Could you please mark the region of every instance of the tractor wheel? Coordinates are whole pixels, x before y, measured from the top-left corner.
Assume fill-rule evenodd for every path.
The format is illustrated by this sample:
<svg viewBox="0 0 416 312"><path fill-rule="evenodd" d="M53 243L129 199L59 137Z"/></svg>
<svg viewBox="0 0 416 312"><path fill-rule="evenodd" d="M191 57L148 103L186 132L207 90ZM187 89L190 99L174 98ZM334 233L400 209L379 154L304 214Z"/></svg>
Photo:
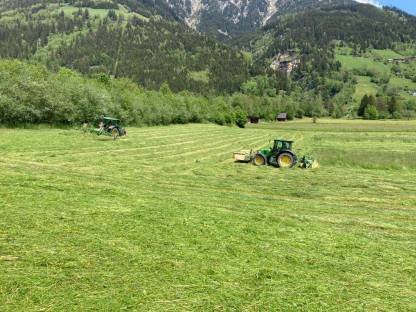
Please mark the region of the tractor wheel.
<svg viewBox="0 0 416 312"><path fill-rule="evenodd" d="M118 129L117 128L113 128L111 131L111 135L113 138L113 140L116 140L120 135L120 133Z"/></svg>
<svg viewBox="0 0 416 312"><path fill-rule="evenodd" d="M296 163L295 158L293 154L286 152L282 152L278 157L277 161L280 168L292 168Z"/></svg>
<svg viewBox="0 0 416 312"><path fill-rule="evenodd" d="M266 161L265 157L261 154L256 154L253 159L253 164L257 166L261 166L266 165Z"/></svg>

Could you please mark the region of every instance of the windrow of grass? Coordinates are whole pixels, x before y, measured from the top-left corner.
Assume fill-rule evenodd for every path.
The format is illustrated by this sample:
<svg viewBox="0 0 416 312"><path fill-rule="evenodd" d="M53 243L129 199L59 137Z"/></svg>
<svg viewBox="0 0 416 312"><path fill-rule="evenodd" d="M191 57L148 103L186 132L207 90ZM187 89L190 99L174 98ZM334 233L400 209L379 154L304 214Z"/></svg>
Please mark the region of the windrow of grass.
<svg viewBox="0 0 416 312"><path fill-rule="evenodd" d="M103 137L85 135L76 130L48 129L0 129L0 297L2 311L39 310L238 311L411 311L416 309L416 230L416 175L414 158L416 122L379 122L318 120L317 124L307 121L278 124L262 124L243 129L202 124L146 128L129 128L127 137L116 141ZM281 170L271 167L256 167L231 161L234 150L266 146L273 137L295 139L295 150L300 153L311 152L318 157L322 167L317 170Z"/></svg>

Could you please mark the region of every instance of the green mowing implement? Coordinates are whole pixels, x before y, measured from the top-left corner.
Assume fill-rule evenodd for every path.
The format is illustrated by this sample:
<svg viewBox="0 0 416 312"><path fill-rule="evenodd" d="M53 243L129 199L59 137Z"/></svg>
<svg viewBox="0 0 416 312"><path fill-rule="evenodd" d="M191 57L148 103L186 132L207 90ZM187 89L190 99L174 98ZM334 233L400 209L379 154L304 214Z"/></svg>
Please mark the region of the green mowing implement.
<svg viewBox="0 0 416 312"><path fill-rule="evenodd" d="M283 140L274 140L273 146L268 148L264 148L257 151L247 151L249 150L239 151L234 153L234 160L238 162L252 162L255 166L272 165L281 168L291 168L295 166L299 163L299 167L304 168L318 168L318 162L314 160L311 156L306 155L302 157L298 160L297 156L292 149L293 141Z"/></svg>
<svg viewBox="0 0 416 312"><path fill-rule="evenodd" d="M120 120L115 118L109 117L104 117L101 121L98 126L98 128L93 127L89 127L88 124L84 124L83 129L84 133L93 133L91 134L110 136L115 140L119 137L127 135L127 133L125 129L121 127L121 125Z"/></svg>

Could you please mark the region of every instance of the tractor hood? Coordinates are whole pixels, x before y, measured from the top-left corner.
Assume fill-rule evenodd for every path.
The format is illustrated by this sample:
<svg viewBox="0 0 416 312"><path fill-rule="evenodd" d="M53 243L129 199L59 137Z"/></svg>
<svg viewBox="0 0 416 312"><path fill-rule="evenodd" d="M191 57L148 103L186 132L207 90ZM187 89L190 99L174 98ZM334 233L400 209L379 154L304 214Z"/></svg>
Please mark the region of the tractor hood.
<svg viewBox="0 0 416 312"><path fill-rule="evenodd" d="M264 148L259 150L257 151L265 156L269 156L271 154L272 148Z"/></svg>

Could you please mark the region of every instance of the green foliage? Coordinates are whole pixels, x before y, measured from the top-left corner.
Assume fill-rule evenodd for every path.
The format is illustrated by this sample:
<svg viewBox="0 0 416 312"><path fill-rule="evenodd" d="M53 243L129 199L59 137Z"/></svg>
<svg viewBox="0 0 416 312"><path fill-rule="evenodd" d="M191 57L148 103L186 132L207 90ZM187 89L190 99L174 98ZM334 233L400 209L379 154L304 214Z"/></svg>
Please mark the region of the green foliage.
<svg viewBox="0 0 416 312"><path fill-rule="evenodd" d="M164 82L161 86L159 91L164 95L168 95L172 94L172 92L170 88L168 83L166 82Z"/></svg>
<svg viewBox="0 0 416 312"><path fill-rule="evenodd" d="M378 119L379 116L377 108L375 105L370 104L365 108L364 117L366 119L370 120L374 120Z"/></svg>
<svg viewBox="0 0 416 312"><path fill-rule="evenodd" d="M115 11L113 10L109 10L107 16L110 20L115 21L117 20L117 15Z"/></svg>
<svg viewBox="0 0 416 312"><path fill-rule="evenodd" d="M236 125L240 128L245 128L245 127L247 123L247 117L248 119L247 113L242 110L243 109L238 109L235 113L235 121Z"/></svg>
<svg viewBox="0 0 416 312"><path fill-rule="evenodd" d="M241 91L245 94L257 96L272 96L272 97L276 95L276 81L271 77L269 77L265 75L261 75L254 77L249 80L241 85Z"/></svg>
<svg viewBox="0 0 416 312"><path fill-rule="evenodd" d="M388 111L394 119L395 118L401 118L401 115L403 108L399 100L394 96L392 96L388 102Z"/></svg>
<svg viewBox="0 0 416 312"><path fill-rule="evenodd" d="M371 112L374 113L374 108L376 108L376 100L373 95L367 96L369 95L364 95L364 96L361 101L360 105L357 112L357 115L361 117L365 117L366 115L367 107L368 109L371 105Z"/></svg>
<svg viewBox="0 0 416 312"><path fill-rule="evenodd" d="M273 121L279 111L288 111L292 119L298 106L288 96L270 97L257 97L240 94L225 97L221 96L207 97L192 94L188 92L173 93L167 83L163 83L159 91L144 91L133 82L124 78L112 79L107 75L101 74L93 79L84 77L78 73L65 68L56 73L49 71L45 66L25 63L18 61L8 61L2 60L0 64L0 122L6 124L39 123L66 124L78 124L88 121L93 121L105 115L109 115L120 118L125 124L136 125L166 125L174 123L179 124L191 122L212 122L222 125L231 125L237 122L238 126L243 126L248 114L255 115Z"/></svg>
<svg viewBox="0 0 416 312"><path fill-rule="evenodd" d="M369 103L369 99L368 95L364 95L364 97L362 99L359 107L357 113L358 116L363 117L366 109Z"/></svg>
<svg viewBox="0 0 416 312"><path fill-rule="evenodd" d="M255 95L259 94L257 82L253 79L250 80L242 84L241 89L244 94Z"/></svg>

